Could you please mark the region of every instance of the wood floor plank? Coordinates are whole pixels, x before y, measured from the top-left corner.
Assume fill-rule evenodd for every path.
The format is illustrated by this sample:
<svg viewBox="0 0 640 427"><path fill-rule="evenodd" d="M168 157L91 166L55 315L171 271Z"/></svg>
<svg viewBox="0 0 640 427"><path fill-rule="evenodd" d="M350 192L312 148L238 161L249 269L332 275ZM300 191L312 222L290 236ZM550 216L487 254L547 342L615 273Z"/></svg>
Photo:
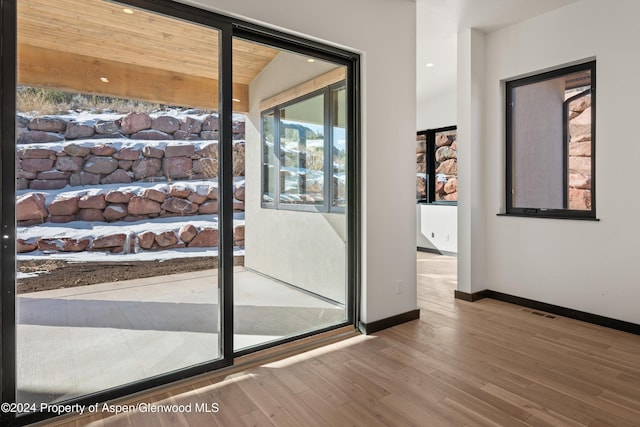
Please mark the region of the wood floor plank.
<svg viewBox="0 0 640 427"><path fill-rule="evenodd" d="M470 417L459 409L457 405L453 405L450 400L445 398L437 403L437 409L449 419L451 420L451 426L479 426L483 424L476 417Z"/></svg>
<svg viewBox="0 0 640 427"><path fill-rule="evenodd" d="M380 385L363 375L351 369L345 363L335 362L328 356L324 362L317 361L308 366L313 370L342 391L348 396L353 396L366 397L374 401L388 395L389 391Z"/></svg>
<svg viewBox="0 0 640 427"><path fill-rule="evenodd" d="M440 403L444 406L448 408L451 412L455 412L460 418L468 420L464 425L475 426L502 427L502 425L496 422L486 418L483 414L477 412L456 400L454 399L446 398Z"/></svg>
<svg viewBox="0 0 640 427"><path fill-rule="evenodd" d="M500 398L490 394L472 384L443 371L436 371L430 375L444 382L466 394L479 400L507 414L516 419L521 421L525 420L531 416L530 412Z"/></svg>
<svg viewBox="0 0 640 427"><path fill-rule="evenodd" d="M291 393L297 394L306 391L310 390L310 388L305 382L301 380L296 376L289 370L285 368L270 368L266 367L262 368L279 380ZM261 372L262 370L257 371Z"/></svg>
<svg viewBox="0 0 640 427"><path fill-rule="evenodd" d="M306 364L295 365L290 367L294 374L300 378L304 378L304 381L313 389L335 404L340 405L350 400L350 397L341 390L331 383L325 380L322 375L319 375L308 367Z"/></svg>
<svg viewBox="0 0 640 427"><path fill-rule="evenodd" d="M193 385L193 389L197 396L189 399L189 401L194 401L202 405L210 405L217 404L219 410L213 417L219 426L229 425L236 422L238 418L259 408L251 399L247 399L246 395L238 385L233 381L224 381L224 382L198 388L197 385Z"/></svg>
<svg viewBox="0 0 640 427"><path fill-rule="evenodd" d="M471 410L481 418L492 422L496 422L502 425L517 426L521 426L525 424L517 418L520 412L514 414L503 411L491 405L491 403L481 400L474 396L456 387L458 384L450 383L448 377L442 377L440 371L428 376L432 379L427 378L423 381L428 382L430 388L437 390L443 394L448 399ZM418 376L423 375L421 372L415 370L414 375Z"/></svg>
<svg viewBox="0 0 640 427"><path fill-rule="evenodd" d="M482 387L483 392L484 391L522 408L526 408L527 411L531 413L531 416L525 420L526 424L534 426L562 427L580 427L582 424L562 416L529 400L525 399L520 396L494 384L489 383Z"/></svg>
<svg viewBox="0 0 640 427"><path fill-rule="evenodd" d="M240 415L240 420L245 427L258 427L273 426L277 425L272 422L272 421L265 413L258 409L257 409L241 416Z"/></svg>
<svg viewBox="0 0 640 427"><path fill-rule="evenodd" d="M278 380L272 375L261 375L259 383L262 388L274 399L280 403L295 420L304 420L306 425L310 427L329 427L329 424L311 407L301 400L294 394L292 395L288 389Z"/></svg>
<svg viewBox="0 0 640 427"><path fill-rule="evenodd" d="M238 386L243 390L247 397L253 401L257 405L259 410L274 424L280 426L297 426L298 424L292 414L279 402L275 399L263 385L261 377L256 374L245 380L238 381Z"/></svg>
<svg viewBox="0 0 640 427"><path fill-rule="evenodd" d="M630 409L634 411L638 414L637 418L640 419L640 398L636 398L627 396L623 396L605 389L597 398L607 402L611 402L616 403L626 408Z"/></svg>
<svg viewBox="0 0 640 427"><path fill-rule="evenodd" d="M312 389L310 389L298 394L298 398L309 406L314 408L317 413L331 426L344 425L346 421L339 411L337 407L322 396Z"/></svg>
<svg viewBox="0 0 640 427"><path fill-rule="evenodd" d="M368 407L363 406L353 401L348 401L336 408L339 413L343 418L344 422L337 425L351 426L358 427L362 426L381 427L387 427L390 425L385 418L385 414L376 406Z"/></svg>
<svg viewBox="0 0 640 427"><path fill-rule="evenodd" d="M591 418L590 423L600 419L604 416L617 427L633 427L638 425L624 414L608 410L602 406L598 406L582 400L571 397L559 391L551 389L544 385L534 384L528 388L533 392L543 396L548 400L548 407L557 411L581 411L581 416L585 415Z"/></svg>
<svg viewBox="0 0 640 427"><path fill-rule="evenodd" d="M426 425L434 427L449 427L452 425L450 419L446 419L442 414L434 410L428 405L418 406L410 401L395 394L391 394L379 400L378 404L382 405L389 411L392 409L403 415L411 424L411 425L420 426Z"/></svg>

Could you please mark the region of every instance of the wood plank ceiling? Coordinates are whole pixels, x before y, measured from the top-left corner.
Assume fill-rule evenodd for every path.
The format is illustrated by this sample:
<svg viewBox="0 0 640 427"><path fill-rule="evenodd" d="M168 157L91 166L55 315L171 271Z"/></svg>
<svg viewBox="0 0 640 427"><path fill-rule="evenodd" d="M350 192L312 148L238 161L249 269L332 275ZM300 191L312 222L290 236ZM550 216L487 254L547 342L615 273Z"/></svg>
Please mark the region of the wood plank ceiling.
<svg viewBox="0 0 640 427"><path fill-rule="evenodd" d="M218 30L102 0L18 0L18 84L68 90L110 96L139 99L173 105L217 109L218 99ZM233 39L233 79L234 111L248 112L248 85L255 77L280 51L253 43Z"/></svg>

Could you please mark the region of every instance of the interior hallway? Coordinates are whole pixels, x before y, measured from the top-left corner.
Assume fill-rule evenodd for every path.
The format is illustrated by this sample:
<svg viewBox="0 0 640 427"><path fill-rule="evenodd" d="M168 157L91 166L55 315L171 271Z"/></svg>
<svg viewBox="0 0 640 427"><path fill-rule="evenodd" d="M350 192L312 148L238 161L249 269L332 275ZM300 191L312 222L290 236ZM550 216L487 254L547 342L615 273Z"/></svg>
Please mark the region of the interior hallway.
<svg viewBox="0 0 640 427"><path fill-rule="evenodd" d="M361 335L274 362L248 368L239 372L207 375L122 401L128 404L151 402L162 404L218 403L220 412L157 414L148 413L102 414L60 420L58 425L141 426L151 425L364 426L617 426L640 426L640 337L562 317L543 317L519 306L488 299L471 303L454 299L456 258L418 253L418 300L421 311L421 319L367 336Z"/></svg>

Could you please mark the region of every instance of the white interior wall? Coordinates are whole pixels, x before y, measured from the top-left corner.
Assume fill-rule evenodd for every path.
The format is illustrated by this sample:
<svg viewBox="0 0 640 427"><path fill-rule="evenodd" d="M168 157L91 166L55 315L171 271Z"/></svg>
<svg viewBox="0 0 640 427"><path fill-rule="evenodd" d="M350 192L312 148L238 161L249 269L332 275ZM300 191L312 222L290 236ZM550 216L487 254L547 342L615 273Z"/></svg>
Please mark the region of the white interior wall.
<svg viewBox="0 0 640 427"><path fill-rule="evenodd" d="M640 3L635 0L619 0L614 3L597 0L584 0L488 34L485 41L484 80L477 82L485 94L465 89L459 99L459 111L469 111L474 103L481 102L485 116L484 127L477 139L481 152L470 152L463 147L467 130L473 127L474 115L459 115L460 137L459 152L460 162L474 162L485 153L480 169L460 174L460 216L466 224L472 216L478 219L486 234L482 237L475 226L460 226L460 241L465 243L479 237L483 243L480 247L461 246L458 259L468 274L459 283L460 290L467 292L488 289L634 323L640 323L640 285L640 264L636 259L640 249L640 223L636 215L640 208L640 199L634 196L633 178L640 155L640 145L628 135L636 115L632 100L640 97L640 87L632 83L640 67L640 56L634 54L640 35L637 19L640 14ZM505 209L504 170L504 80L596 57L597 62L596 161L597 221L562 220L496 216ZM477 212L467 201L480 195L485 202ZM462 194L474 182L480 183L479 188L471 188L476 195ZM461 67L466 75L470 67ZM471 261L485 258L481 264Z"/></svg>
<svg viewBox="0 0 640 427"><path fill-rule="evenodd" d="M450 254L457 252L457 206L443 205L431 205L417 204L417 248L432 249L443 253Z"/></svg>
<svg viewBox="0 0 640 427"><path fill-rule="evenodd" d="M417 120L417 130L420 131L456 125L456 104L457 90L455 84L452 85L441 86L439 91L423 95L418 97L417 102L418 113ZM428 79L428 74L421 77ZM454 73L453 79L455 83L456 78Z"/></svg>
<svg viewBox="0 0 640 427"><path fill-rule="evenodd" d="M412 0L327 0L320 2L301 2L297 0L272 0L266 3L247 0L182 0L191 4L265 24L307 37L350 49L361 54L362 148L360 155L362 166L362 268L361 321L368 323L417 309L416 282L415 239L416 233L415 200L416 75L415 68L416 36L415 21L416 3ZM398 281L401 285L398 293Z"/></svg>
<svg viewBox="0 0 640 427"><path fill-rule="evenodd" d="M333 69L336 65L318 61L309 64L304 56L282 52L254 79L249 88L250 110L245 127L246 147L245 170L246 177L245 242L245 266L262 273L339 302L346 303L346 223L344 214L325 214L285 210L265 209L261 208L261 178L262 158L260 101L312 79Z"/></svg>

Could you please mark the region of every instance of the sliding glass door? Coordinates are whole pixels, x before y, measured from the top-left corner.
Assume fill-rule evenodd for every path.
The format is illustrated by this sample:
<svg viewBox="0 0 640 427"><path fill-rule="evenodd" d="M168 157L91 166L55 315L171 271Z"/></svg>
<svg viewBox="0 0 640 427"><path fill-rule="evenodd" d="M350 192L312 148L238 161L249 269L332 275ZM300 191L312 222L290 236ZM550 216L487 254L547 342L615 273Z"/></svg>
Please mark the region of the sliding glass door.
<svg viewBox="0 0 640 427"><path fill-rule="evenodd" d="M81 12L75 0L18 0L16 13L17 79L15 83L15 181L15 241L16 283L3 282L6 291L14 295L15 319L15 384L15 398L17 413L46 412L57 403L89 399L110 390L135 390L184 373L214 369L231 363L231 348L225 353L225 302L232 301L224 286L225 262L232 266L233 250L224 253L223 241L231 213L229 162L222 162L231 148L231 102L220 96L231 87L230 64L225 64L223 24L209 20L206 24L186 21L162 12L179 12L170 5L153 11L103 0L84 0ZM5 186L5 198L13 190Z"/></svg>
<svg viewBox="0 0 640 427"><path fill-rule="evenodd" d="M346 190L347 184L346 65L279 48L277 54L253 81L250 88L251 107L247 119L245 211L241 215L245 221L241 244L244 251L244 264L234 270L234 349L240 354L349 323L347 264L347 217ZM250 43L255 50L260 44ZM234 42L249 43L235 38Z"/></svg>
<svg viewBox="0 0 640 427"><path fill-rule="evenodd" d="M2 318L1 399L11 409L0 414L2 424L25 424L53 416L66 405L102 402L186 377L232 365L235 357L282 343L355 323L358 255L357 55L167 0L83 0L81 9L77 0L2 0L1 82L2 194L1 224L3 231L1 314Z"/></svg>

